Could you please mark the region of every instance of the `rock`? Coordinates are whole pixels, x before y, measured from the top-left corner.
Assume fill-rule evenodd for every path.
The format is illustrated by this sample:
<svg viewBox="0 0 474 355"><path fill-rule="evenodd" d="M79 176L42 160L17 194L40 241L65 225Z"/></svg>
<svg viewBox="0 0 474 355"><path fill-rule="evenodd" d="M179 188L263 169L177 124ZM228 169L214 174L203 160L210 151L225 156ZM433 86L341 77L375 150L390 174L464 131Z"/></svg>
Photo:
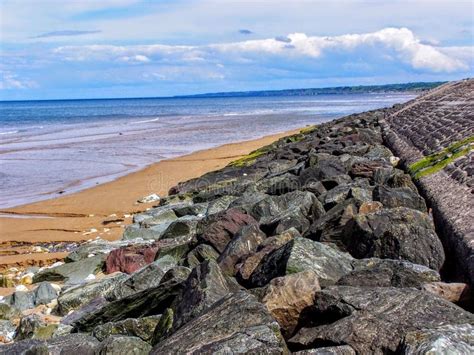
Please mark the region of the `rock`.
<svg viewBox="0 0 474 355"><path fill-rule="evenodd" d="M426 212L427 208L424 199L415 191L407 187L391 188L384 186L377 186L374 190L373 195L375 200L380 201L384 207L388 208L401 207L406 207L418 210L422 212Z"/></svg>
<svg viewBox="0 0 474 355"><path fill-rule="evenodd" d="M216 303L199 317L192 320L184 325L164 340L154 346L150 354L185 353L222 353L231 351L235 353L256 353L279 354L287 352L286 346L280 333L278 324L273 319L264 305L256 301L254 297L243 291L233 294L229 294Z"/></svg>
<svg viewBox="0 0 474 355"><path fill-rule="evenodd" d="M4 343L11 342L14 338L16 330L16 326L9 320L0 320L0 343ZM1 352L1 347L0 350Z"/></svg>
<svg viewBox="0 0 474 355"><path fill-rule="evenodd" d="M408 208L400 207L391 209L385 209L366 214L358 214L346 226L343 241L348 251L356 258L363 258L374 257L394 259L403 259L418 264L424 265L436 270L440 269L444 261L444 251L441 243L434 230L434 226L427 214Z"/></svg>
<svg viewBox="0 0 474 355"><path fill-rule="evenodd" d="M350 174L352 177L356 177L373 178L376 171L381 168L387 167L387 163L382 161L370 160L366 160L368 161L363 161L355 163L351 168L350 170Z"/></svg>
<svg viewBox="0 0 474 355"><path fill-rule="evenodd" d="M100 355L120 355L124 354L141 355L148 355L151 349L151 345L147 343L141 339L137 337L129 336L111 336L104 341L96 348L95 354Z"/></svg>
<svg viewBox="0 0 474 355"><path fill-rule="evenodd" d="M148 203L157 202L161 200L161 198L155 193L148 195L138 200L137 202L142 203Z"/></svg>
<svg viewBox="0 0 474 355"><path fill-rule="evenodd" d="M166 272L176 265L176 260L172 257L167 255L143 267L142 269L138 270L126 278L121 278L119 281L115 280L109 292L107 292L105 297L110 301L120 299L134 294L144 290L158 286L162 278Z"/></svg>
<svg viewBox="0 0 474 355"><path fill-rule="evenodd" d="M159 244L156 242L152 244L142 244L125 246L114 250L110 252L105 261L105 269L107 274L113 273L118 271L130 274L134 272L155 260L156 253L159 249Z"/></svg>
<svg viewBox="0 0 474 355"><path fill-rule="evenodd" d="M223 251L232 238L236 236L239 231L245 226L257 223L255 219L241 210L236 208L232 208L220 213L210 216L202 221L198 225L198 239L203 242L210 244L220 253Z"/></svg>
<svg viewBox="0 0 474 355"><path fill-rule="evenodd" d="M344 275L352 271L352 264L353 258L348 254L340 251L333 247L304 238L298 238L294 239L270 254L266 255L250 277L250 283L254 286L260 287L269 283L273 278L309 270L314 271L319 279L321 286L325 286L334 284Z"/></svg>
<svg viewBox="0 0 474 355"><path fill-rule="evenodd" d="M79 308L98 297L106 297L106 295L122 281L126 279L128 275L121 273L113 273L115 274L108 275L100 279L97 279L87 283L71 287L61 293L58 298L58 310L60 314L65 315L71 311Z"/></svg>
<svg viewBox="0 0 474 355"><path fill-rule="evenodd" d="M430 280L433 282L428 282L423 285L422 289L426 291L436 295L446 300L457 304L461 306L468 307L473 307L470 303L472 300L471 291L468 285L464 283L449 283L441 282L438 280Z"/></svg>
<svg viewBox="0 0 474 355"><path fill-rule="evenodd" d="M301 311L307 307L313 304L315 293L321 289L319 285L318 277L313 271L309 270L289 275L282 277L278 277L271 280L262 301L266 306L272 315L279 324L285 338L292 335L298 323Z"/></svg>
<svg viewBox="0 0 474 355"><path fill-rule="evenodd" d="M160 239L175 238L185 236L192 236L196 234L196 229L198 222L201 218L194 216L184 216L172 222L164 232L160 238Z"/></svg>
<svg viewBox="0 0 474 355"><path fill-rule="evenodd" d="M189 252L186 259L186 263L189 267L193 268L201 263L206 260L218 260L219 254L212 246L205 244L201 244L196 246L193 250Z"/></svg>
<svg viewBox="0 0 474 355"><path fill-rule="evenodd" d="M167 335L171 332L173 324L174 314L173 310L171 308L167 308L161 316L159 321L154 330L151 340L152 346L157 344L167 337Z"/></svg>
<svg viewBox="0 0 474 355"><path fill-rule="evenodd" d="M355 270L341 277L337 283L339 285L373 287L413 287L421 289L424 284L428 282L439 281L440 277L439 273L425 266L410 263L406 261L400 260L380 259L375 258L371 259L354 260L354 264Z"/></svg>
<svg viewBox="0 0 474 355"><path fill-rule="evenodd" d="M57 326L56 324L49 324L45 321L43 317L37 314L32 314L23 317L21 319L15 335L15 340L18 341L26 339L47 339L51 337L53 333Z"/></svg>
<svg viewBox="0 0 474 355"><path fill-rule="evenodd" d="M176 300L177 296L181 294L183 287L182 280L172 279L162 283L158 286L139 292L118 300L108 303L99 308L84 314L78 319L72 322L75 331L88 332L92 331L96 326L110 322L116 322L130 318L138 318L162 313L165 309L171 306Z"/></svg>
<svg viewBox="0 0 474 355"><path fill-rule="evenodd" d="M95 350L99 343L94 337L88 335L82 334L69 334L63 336L55 337L45 342L47 349L47 354L55 355L66 354L72 354L91 355L95 354Z"/></svg>
<svg viewBox="0 0 474 355"><path fill-rule="evenodd" d="M34 292L35 294L35 305L47 304L58 297L58 294L56 290L50 283L46 282L41 282Z"/></svg>
<svg viewBox="0 0 474 355"><path fill-rule="evenodd" d="M145 341L150 341L153 335L155 329L160 320L161 315L155 315L136 319L132 318L126 319L122 321L105 323L94 328L91 334L100 341L104 340L108 337L114 335L132 336L137 337Z"/></svg>
<svg viewBox="0 0 474 355"><path fill-rule="evenodd" d="M84 281L85 278L89 275L98 273L103 268L105 257L104 255L98 255L75 262L62 264L62 265L45 269L35 274L33 280L35 284L42 281L59 281L64 282L67 284L78 284Z"/></svg>
<svg viewBox="0 0 474 355"><path fill-rule="evenodd" d="M347 345L343 345L339 346L336 346L324 347L313 349L298 351L293 353L293 354L302 355L356 355L356 353L353 348Z"/></svg>
<svg viewBox="0 0 474 355"><path fill-rule="evenodd" d="M143 214L134 216L134 222L139 221L140 227L145 228L151 228L155 226L161 226L160 230L165 231L172 222L177 221L178 217L173 209L165 208L167 209L160 209L151 213ZM156 231L156 227L154 230Z"/></svg>
<svg viewBox="0 0 474 355"><path fill-rule="evenodd" d="M25 340L16 342L10 344L2 345L0 348L0 355L6 355L41 354L49 354L48 349L44 341L38 340L33 340L27 339L29 340Z"/></svg>
<svg viewBox="0 0 474 355"><path fill-rule="evenodd" d="M383 205L381 202L377 201L372 201L368 202L364 202L360 205L359 210L359 214L367 214L379 211L379 210L383 209Z"/></svg>
<svg viewBox="0 0 474 355"><path fill-rule="evenodd" d="M85 243L79 246L72 251L65 259L66 263L76 262L84 259L88 259L90 255L106 255L112 250L123 246L124 242L120 241L111 242L99 239L101 240L95 240L91 242Z"/></svg>
<svg viewBox="0 0 474 355"><path fill-rule="evenodd" d="M165 256L169 256L173 257L177 261L181 261L184 257L196 243L195 234L190 234L170 239L163 239L158 242L159 248L155 256L155 260L156 260Z"/></svg>
<svg viewBox="0 0 474 355"><path fill-rule="evenodd" d="M310 167L302 171L299 178L301 185L302 186L306 185L311 182L315 182L320 181L325 179L329 179L336 176L346 174L347 170L337 157L332 156L328 154L319 154L313 155L310 159Z"/></svg>
<svg viewBox="0 0 474 355"><path fill-rule="evenodd" d="M238 268L237 279L243 284L247 284L250 277L261 261L266 255L272 252L296 237L301 237L300 233L294 228L290 228L289 230L282 233L276 236L270 237L266 239L261 243L257 252L250 255L243 261L243 263L237 266Z"/></svg>
<svg viewBox="0 0 474 355"><path fill-rule="evenodd" d="M36 307L35 306L35 299L34 292L15 291L12 295L5 297L5 302L14 308L20 311L22 311Z"/></svg>
<svg viewBox="0 0 474 355"><path fill-rule="evenodd" d="M351 190L351 186L347 184L343 185L340 185L328 191L324 196L324 209L329 210L335 206L341 203L348 198L349 194Z"/></svg>
<svg viewBox="0 0 474 355"><path fill-rule="evenodd" d="M396 351L400 343L408 332L425 329L431 329L446 324L462 324L474 322L474 316L451 303L422 291L411 288L400 288L384 287L380 288L364 287L332 286L316 293L314 305L306 309L300 320L302 327L288 342L290 349L295 350L309 349L319 344L348 344L358 353L383 354Z"/></svg>
<svg viewBox="0 0 474 355"><path fill-rule="evenodd" d="M0 320L11 320L15 319L20 318L21 314L19 310L8 303L0 303Z"/></svg>
<svg viewBox="0 0 474 355"><path fill-rule="evenodd" d="M217 260L220 267L223 273L231 276L235 275L237 271L235 267L237 263L247 256L255 253L259 245L266 239L266 235L259 229L257 225L244 226L239 233L228 243L226 247Z"/></svg>
<svg viewBox="0 0 474 355"><path fill-rule="evenodd" d="M209 307L226 295L231 291L231 286L222 272L219 266L215 261L207 260L194 268L186 281L182 298L176 308L173 324L175 330L192 319L198 316Z"/></svg>
<svg viewBox="0 0 474 355"><path fill-rule="evenodd" d="M350 196L355 199L356 204L360 206L361 205L365 203L369 203L372 202L373 191L370 187L354 186L352 186L350 192Z"/></svg>
<svg viewBox="0 0 474 355"><path fill-rule="evenodd" d="M72 327L75 322L82 319L82 318L86 317L90 314L97 312L104 307L110 303L103 297L99 296L88 302L82 306L78 309L71 312L61 319L61 324L67 325Z"/></svg>
<svg viewBox="0 0 474 355"><path fill-rule="evenodd" d="M471 324L456 324L454 325L441 325L432 329L425 329L413 331L407 333L400 347L400 351L406 354L470 354L474 353L474 326Z"/></svg>

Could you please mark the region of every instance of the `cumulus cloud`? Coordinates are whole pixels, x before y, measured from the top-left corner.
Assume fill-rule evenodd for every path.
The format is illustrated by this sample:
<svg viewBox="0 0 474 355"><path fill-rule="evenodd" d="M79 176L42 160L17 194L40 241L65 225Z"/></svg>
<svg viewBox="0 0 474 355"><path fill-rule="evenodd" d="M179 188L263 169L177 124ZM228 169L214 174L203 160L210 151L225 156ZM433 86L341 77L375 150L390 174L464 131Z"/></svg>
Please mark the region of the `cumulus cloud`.
<svg viewBox="0 0 474 355"><path fill-rule="evenodd" d="M77 36L91 34L101 33L101 31L99 30L81 30L83 31L77 30L63 30L59 31L56 31L44 33L34 37L32 38L47 38L52 37L71 36Z"/></svg>
<svg viewBox="0 0 474 355"><path fill-rule="evenodd" d="M229 62L244 63L250 61L259 61L266 56L279 56L291 59L299 57L315 60L333 55L342 56L350 59L354 52L367 55L367 61L374 57L378 60L393 58L415 69L433 72L454 72L469 69L469 64L473 60L472 47L442 47L425 43L416 37L413 32L406 28L386 28L379 31L362 34L349 34L337 36L309 36L303 33L293 33L283 37L193 46L155 44L151 45L118 46L112 45L65 46L54 49L54 53L67 60L77 61L94 60L112 60L125 61L146 63L150 61L161 63L181 61L185 62L196 61L217 62L224 58Z"/></svg>
<svg viewBox="0 0 474 355"><path fill-rule="evenodd" d="M19 78L16 74L9 71L0 71L0 90L19 89L29 89L37 87L37 83L31 80Z"/></svg>

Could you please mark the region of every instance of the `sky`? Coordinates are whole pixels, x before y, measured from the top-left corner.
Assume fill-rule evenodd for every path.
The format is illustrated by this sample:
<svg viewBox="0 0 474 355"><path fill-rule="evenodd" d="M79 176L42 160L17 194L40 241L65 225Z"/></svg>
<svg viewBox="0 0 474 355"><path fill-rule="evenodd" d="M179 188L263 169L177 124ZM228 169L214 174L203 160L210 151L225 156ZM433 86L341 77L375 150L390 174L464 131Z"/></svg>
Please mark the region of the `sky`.
<svg viewBox="0 0 474 355"><path fill-rule="evenodd" d="M212 92L321 87L454 80L474 76L474 1L402 0L334 0L328 1L290 0L286 1L274 0L154 0L0 0L0 100L66 99L72 98L147 97L182 95Z"/></svg>

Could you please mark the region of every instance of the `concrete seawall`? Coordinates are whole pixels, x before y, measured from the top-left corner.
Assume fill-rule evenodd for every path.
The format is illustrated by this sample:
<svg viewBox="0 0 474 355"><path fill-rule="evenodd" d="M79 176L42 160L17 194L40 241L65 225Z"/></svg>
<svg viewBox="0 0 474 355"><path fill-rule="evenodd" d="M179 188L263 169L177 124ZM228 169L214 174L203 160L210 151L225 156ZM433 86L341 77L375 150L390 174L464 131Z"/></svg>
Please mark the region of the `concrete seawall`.
<svg viewBox="0 0 474 355"><path fill-rule="evenodd" d="M402 164L409 170L424 164L428 167L417 173L413 171L417 185L431 207L438 232L442 239L447 255L451 256L447 261L444 270L447 277L474 284L474 154L472 138L474 134L474 78L446 84L390 112L381 121L386 145L401 158ZM435 161L428 164L429 159Z"/></svg>

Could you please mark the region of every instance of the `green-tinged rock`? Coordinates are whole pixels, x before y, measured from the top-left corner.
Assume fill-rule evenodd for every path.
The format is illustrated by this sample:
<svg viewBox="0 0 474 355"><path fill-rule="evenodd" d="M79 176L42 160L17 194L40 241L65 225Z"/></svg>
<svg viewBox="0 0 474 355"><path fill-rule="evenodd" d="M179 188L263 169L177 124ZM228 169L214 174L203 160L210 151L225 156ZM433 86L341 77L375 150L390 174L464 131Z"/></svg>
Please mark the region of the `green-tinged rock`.
<svg viewBox="0 0 474 355"><path fill-rule="evenodd" d="M64 282L67 284L78 284L82 282L91 274L96 274L101 271L105 260L106 255L98 255L75 262L68 263L58 266L50 268L47 268L34 275L33 282L36 283L43 281L59 281Z"/></svg>
<svg viewBox="0 0 474 355"><path fill-rule="evenodd" d="M156 345L168 336L172 329L173 325L174 313L172 308L167 308L163 313L158 323L155 328L151 341L151 345Z"/></svg>
<svg viewBox="0 0 474 355"><path fill-rule="evenodd" d="M265 306L257 301L254 297L243 291L226 296L209 308L200 316L188 322L168 337L152 348L151 354L186 353L194 354L203 353L223 353L231 351L235 353L245 353L288 354L287 349L278 325L268 312Z"/></svg>
<svg viewBox="0 0 474 355"><path fill-rule="evenodd" d="M385 186L377 186L374 190L373 194L374 200L379 201L387 208L405 207L425 212L427 211L427 207L425 202L423 198L415 191L407 187L394 188L390 188Z"/></svg>
<svg viewBox="0 0 474 355"><path fill-rule="evenodd" d="M219 257L219 253L211 246L206 244L199 244L198 246L188 253L186 260L186 264L191 268L195 267L201 263L206 260L215 260Z"/></svg>
<svg viewBox="0 0 474 355"><path fill-rule="evenodd" d="M21 312L17 309L11 305L7 303L0 303L0 320L11 320L16 318L20 318L21 314Z"/></svg>
<svg viewBox="0 0 474 355"><path fill-rule="evenodd" d="M9 320L0 320L0 343L13 341L14 338L16 330L17 327Z"/></svg>
<svg viewBox="0 0 474 355"><path fill-rule="evenodd" d="M120 355L124 354L137 355L148 355L151 349L151 345L145 342L141 339L137 337L127 336L111 336L102 342L97 348L95 354L100 355Z"/></svg>
<svg viewBox="0 0 474 355"><path fill-rule="evenodd" d="M137 337L145 341L150 341L153 335L154 331L162 316L160 315L156 315L136 319L132 318L126 319L122 321L105 323L94 328L92 335L101 341L105 340L109 336L115 335L132 336Z"/></svg>
<svg viewBox="0 0 474 355"><path fill-rule="evenodd" d="M283 246L271 253L266 255L252 274L249 281L251 285L260 287L266 285L272 279L276 277L306 271L314 271L319 279L321 286L325 286L334 284L344 275L352 271L352 266L353 258L347 253L342 252L333 247L304 238L295 238Z"/></svg>

